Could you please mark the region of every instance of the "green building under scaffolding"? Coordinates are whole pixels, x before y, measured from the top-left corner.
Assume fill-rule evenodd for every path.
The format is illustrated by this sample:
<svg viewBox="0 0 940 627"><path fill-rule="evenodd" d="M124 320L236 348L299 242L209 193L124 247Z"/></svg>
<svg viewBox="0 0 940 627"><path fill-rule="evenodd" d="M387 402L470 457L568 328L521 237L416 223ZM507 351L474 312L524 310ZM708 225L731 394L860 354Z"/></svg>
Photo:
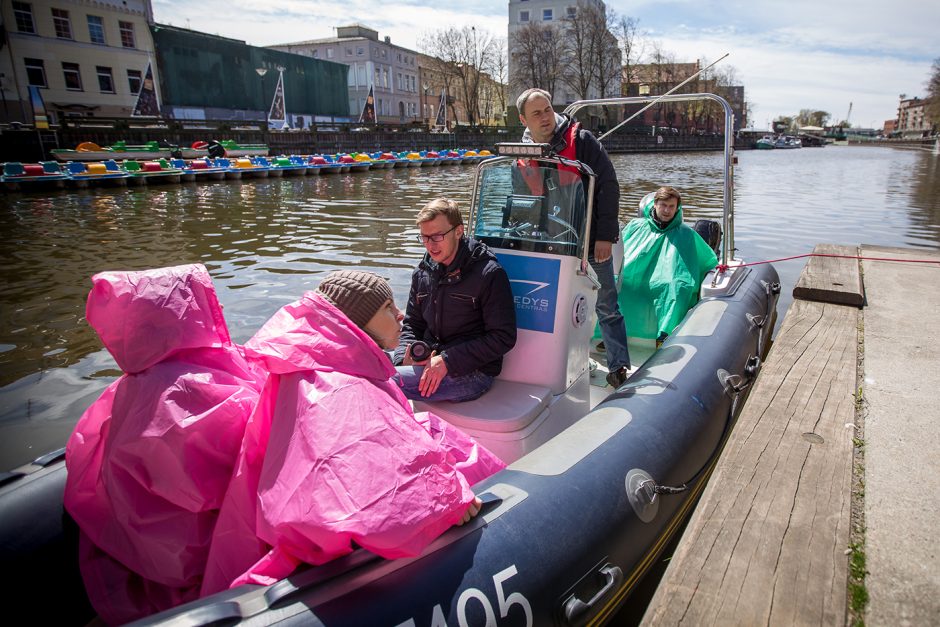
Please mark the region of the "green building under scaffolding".
<svg viewBox="0 0 940 627"><path fill-rule="evenodd" d="M344 121L349 120L346 65L249 45L242 41L154 23L151 27L156 53L160 98L164 116L178 119L239 120L264 120L271 106L279 76L279 69L283 68L285 102L288 124L294 128L304 128L314 121Z"/></svg>

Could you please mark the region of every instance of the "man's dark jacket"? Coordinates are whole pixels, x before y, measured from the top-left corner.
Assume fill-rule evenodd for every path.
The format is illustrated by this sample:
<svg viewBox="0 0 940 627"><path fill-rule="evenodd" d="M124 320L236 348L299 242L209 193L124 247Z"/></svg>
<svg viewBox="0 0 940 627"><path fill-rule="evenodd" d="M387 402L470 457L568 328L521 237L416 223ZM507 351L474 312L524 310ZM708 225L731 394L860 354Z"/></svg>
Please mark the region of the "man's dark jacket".
<svg viewBox="0 0 940 627"><path fill-rule="evenodd" d="M418 339L425 341L443 357L450 376L462 376L477 370L494 377L501 371L503 355L514 346L516 339L515 306L507 273L499 264L495 256L482 242L462 237L454 261L445 268L433 261L427 253L413 273L400 344L394 355L394 364L402 365L406 347Z"/></svg>
<svg viewBox="0 0 940 627"><path fill-rule="evenodd" d="M618 217L620 192L615 170L605 150L589 130L581 128L577 133L575 145L576 159L590 167L596 175L593 214L590 236L590 248L592 256L596 240L615 242L619 239L619 224ZM567 145L568 129L574 121L569 115L556 113L556 129L549 143L555 153L561 153ZM523 136L523 141L533 141L527 128Z"/></svg>

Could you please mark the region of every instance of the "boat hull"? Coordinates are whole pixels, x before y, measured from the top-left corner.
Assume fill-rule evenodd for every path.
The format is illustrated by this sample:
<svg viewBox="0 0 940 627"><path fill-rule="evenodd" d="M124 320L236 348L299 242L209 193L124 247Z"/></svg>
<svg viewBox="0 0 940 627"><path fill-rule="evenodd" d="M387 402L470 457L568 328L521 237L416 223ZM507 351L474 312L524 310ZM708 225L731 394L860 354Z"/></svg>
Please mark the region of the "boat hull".
<svg viewBox="0 0 940 627"><path fill-rule="evenodd" d="M613 394L580 421L502 471L473 487L486 503L482 513L467 525L450 529L415 559L384 560L362 550L325 565L298 570L293 576L268 587L245 586L155 615L143 623L161 624L171 620L200 625L240 618L259 625L285 621L324 625L403 624L483 624L500 612L500 624L529 625L603 623L614 616L691 512L726 441L768 345L774 322L779 285L775 269L767 265L737 269L725 292L701 300L659 350ZM69 586L81 585L72 559L75 539L63 528L61 496L66 467L59 460L35 475L14 481L0 489L0 516L5 521L23 521L43 517L36 533L24 535L20 525L5 524L2 531L17 541L0 542L0 558L24 567L6 590L17 598L48 597L34 582L52 571ZM654 494L645 490L657 484L682 490L675 494ZM59 547L42 562L26 559L50 546ZM77 594L73 588L56 594Z"/></svg>

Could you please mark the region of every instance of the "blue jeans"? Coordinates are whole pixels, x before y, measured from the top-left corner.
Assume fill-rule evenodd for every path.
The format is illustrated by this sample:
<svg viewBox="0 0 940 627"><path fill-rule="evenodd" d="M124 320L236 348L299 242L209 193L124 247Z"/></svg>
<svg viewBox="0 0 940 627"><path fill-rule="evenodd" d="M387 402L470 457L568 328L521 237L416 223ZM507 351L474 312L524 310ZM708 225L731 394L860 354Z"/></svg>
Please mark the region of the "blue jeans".
<svg viewBox="0 0 940 627"><path fill-rule="evenodd" d="M455 377L447 375L443 378L437 390L427 398L420 395L419 388L419 382L424 369L424 366L396 366L397 374L393 378L399 382L406 397L412 400L437 401L449 401L460 402L474 400L486 392L492 385L495 378L477 371Z"/></svg>
<svg viewBox="0 0 940 627"><path fill-rule="evenodd" d="M630 361L624 320L619 308L618 295L614 278L612 258L598 264L591 255L589 262L596 273L600 285L596 305L596 310L603 341L606 349L606 358L609 371L630 366Z"/></svg>

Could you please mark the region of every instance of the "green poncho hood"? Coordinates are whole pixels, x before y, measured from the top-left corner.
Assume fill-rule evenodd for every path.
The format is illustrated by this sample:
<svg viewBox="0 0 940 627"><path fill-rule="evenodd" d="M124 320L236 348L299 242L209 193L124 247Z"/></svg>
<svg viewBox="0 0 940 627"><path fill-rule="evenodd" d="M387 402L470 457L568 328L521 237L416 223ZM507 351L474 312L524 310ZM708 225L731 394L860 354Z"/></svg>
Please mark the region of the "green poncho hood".
<svg viewBox="0 0 940 627"><path fill-rule="evenodd" d="M690 227L682 223L683 211L680 205L673 220L662 229L652 218L653 202L651 198L644 208L644 217L632 220L623 230L624 252L624 264L619 279L619 303L629 336L653 339L672 332L688 311L698 300L701 282L707 272L718 265L716 255L700 236Z"/></svg>

